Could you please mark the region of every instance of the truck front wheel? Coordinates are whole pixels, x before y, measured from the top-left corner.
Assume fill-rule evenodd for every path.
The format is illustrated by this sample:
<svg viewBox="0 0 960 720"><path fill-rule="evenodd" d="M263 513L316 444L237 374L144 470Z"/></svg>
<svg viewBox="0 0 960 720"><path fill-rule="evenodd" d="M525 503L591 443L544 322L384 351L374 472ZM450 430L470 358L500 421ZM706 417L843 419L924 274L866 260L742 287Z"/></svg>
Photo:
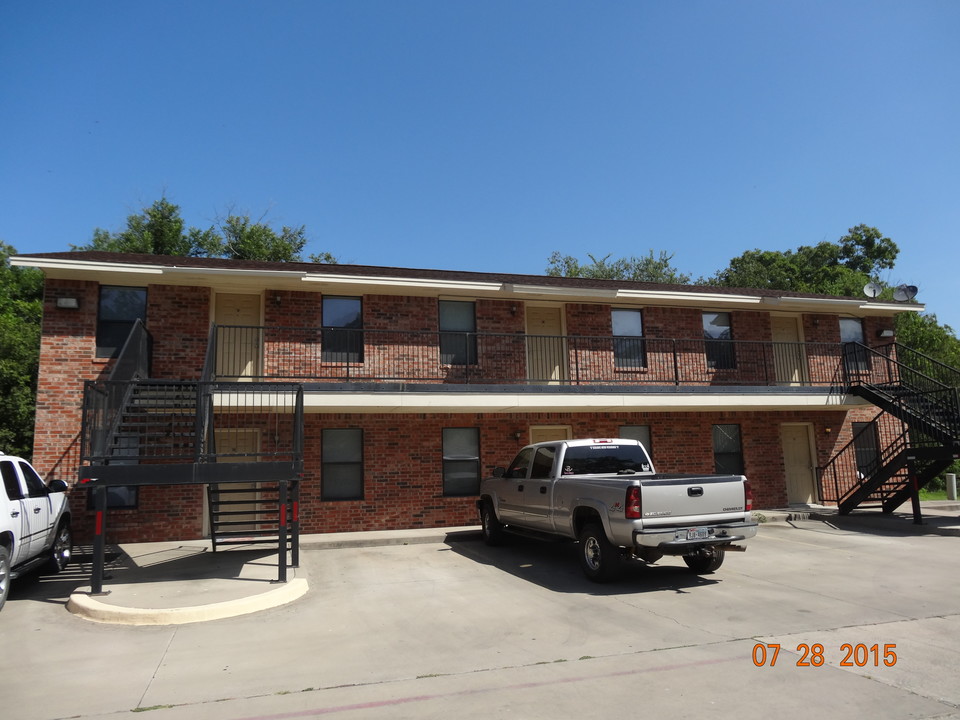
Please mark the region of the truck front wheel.
<svg viewBox="0 0 960 720"><path fill-rule="evenodd" d="M707 548L695 554L682 556L685 562L690 570L697 574L708 574L713 572L719 568L724 560L725 552L723 548L713 547L715 548Z"/></svg>
<svg viewBox="0 0 960 720"><path fill-rule="evenodd" d="M620 564L620 552L607 538L602 525L594 524L585 525L579 534L580 552L580 564L585 575L591 580L598 583L607 582L615 578L619 572Z"/></svg>
<svg viewBox="0 0 960 720"><path fill-rule="evenodd" d="M504 528L503 524L498 520L495 510L491 501L488 499L482 502L480 511L481 529L484 542L489 546L495 546L499 545L503 542Z"/></svg>

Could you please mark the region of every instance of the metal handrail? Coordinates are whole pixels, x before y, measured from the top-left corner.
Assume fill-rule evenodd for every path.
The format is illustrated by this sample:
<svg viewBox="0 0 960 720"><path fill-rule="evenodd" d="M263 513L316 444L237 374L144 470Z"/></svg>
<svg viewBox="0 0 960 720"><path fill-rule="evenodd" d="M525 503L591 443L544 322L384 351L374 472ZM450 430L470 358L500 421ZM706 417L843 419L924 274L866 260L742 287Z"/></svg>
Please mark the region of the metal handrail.
<svg viewBox="0 0 960 720"><path fill-rule="evenodd" d="M215 356L215 377L224 380L264 380L269 379L350 382L426 382L452 384L655 385L737 385L834 387L842 358L842 346L838 343L816 343L571 335L560 336L513 333L470 333L279 326L221 326L214 326L214 336L208 348L208 358Z"/></svg>

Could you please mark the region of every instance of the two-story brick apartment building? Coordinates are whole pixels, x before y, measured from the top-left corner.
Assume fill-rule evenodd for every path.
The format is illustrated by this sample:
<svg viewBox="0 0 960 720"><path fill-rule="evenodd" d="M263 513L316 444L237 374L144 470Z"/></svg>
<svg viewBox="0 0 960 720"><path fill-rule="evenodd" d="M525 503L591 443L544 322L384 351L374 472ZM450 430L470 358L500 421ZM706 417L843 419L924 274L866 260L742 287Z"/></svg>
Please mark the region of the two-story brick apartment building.
<svg viewBox="0 0 960 720"><path fill-rule="evenodd" d="M478 477L510 459L526 443L559 437L626 436L643 438L661 472L742 471L751 479L758 509L837 500L903 437L905 418L875 405L850 385L899 367L893 317L922 306L764 290L717 288L523 275L82 252L18 255L13 263L41 268L46 277L34 459L40 473L76 484L81 466L100 465L133 479L142 472L161 483L180 468L225 460L262 463L283 454L303 452L298 517L304 533L475 524ZM210 533L206 476L193 472L193 482L111 487L111 541L197 538ZM251 484L237 500L253 506L262 490ZM76 510L87 508L86 494L73 488ZM91 520L78 513L77 533L89 533ZM180 417L171 409L178 397L185 402ZM846 462L834 457L849 444Z"/></svg>

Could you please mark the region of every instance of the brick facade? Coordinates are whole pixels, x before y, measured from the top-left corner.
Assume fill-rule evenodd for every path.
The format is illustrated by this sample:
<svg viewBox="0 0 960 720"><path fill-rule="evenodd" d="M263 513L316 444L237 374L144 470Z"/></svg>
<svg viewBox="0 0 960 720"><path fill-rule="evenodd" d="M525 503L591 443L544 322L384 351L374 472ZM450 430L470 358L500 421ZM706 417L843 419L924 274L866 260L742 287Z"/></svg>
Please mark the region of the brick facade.
<svg viewBox="0 0 960 720"><path fill-rule="evenodd" d="M302 531L306 533L475 524L474 498L443 496L441 438L443 427L477 427L480 431L482 473L509 462L535 426L571 426L572 436L617 436L620 425L650 425L654 461L661 472L713 473L712 424L740 425L746 474L752 482L758 508L783 506L787 502L781 433L783 423L809 423L820 466L851 439L851 422L872 419L878 411L871 408L850 411L834 410L595 413L585 412L382 414L311 414L305 420L305 471L301 500ZM77 476L83 381L102 378L112 362L94 357L99 285L91 281L47 280L33 461L43 475L73 484ZM570 302L563 306L568 359L577 358L578 369L613 383L655 383L677 371L706 385L736 382L739 374L775 374L771 358L739 349L735 368L713 369L707 366L702 343L702 312L699 308L643 307L647 367L629 371L615 367L611 339L611 311L617 304ZM413 383L421 376L435 382L440 341L437 297L364 294L363 299L364 361L352 370L376 379L386 366ZM153 337L153 377L198 379L204 362L215 293L210 287L148 284L146 324ZM261 293L263 371L276 378L341 377L343 364L324 362L320 354L321 293L268 289ZM137 510L111 510L108 531L110 542L201 537L203 487L141 487ZM465 371L474 379L524 377L527 358L525 303L516 300L475 299L477 332L493 334L480 349L475 366L446 366L446 382L463 383ZM354 501L321 501L320 438L324 428L361 428L364 432L364 499ZM812 381L829 383L837 373L839 328L836 314L804 314L801 319L807 371ZM733 339L768 344L772 336L770 313L759 311L731 311ZM92 524L84 493L75 492L76 532L79 539L88 538ZM881 344L880 331L892 328L892 318L865 318L864 327L867 344ZM57 309L56 297L78 297L79 310ZM895 437L897 426L879 429L884 439Z"/></svg>

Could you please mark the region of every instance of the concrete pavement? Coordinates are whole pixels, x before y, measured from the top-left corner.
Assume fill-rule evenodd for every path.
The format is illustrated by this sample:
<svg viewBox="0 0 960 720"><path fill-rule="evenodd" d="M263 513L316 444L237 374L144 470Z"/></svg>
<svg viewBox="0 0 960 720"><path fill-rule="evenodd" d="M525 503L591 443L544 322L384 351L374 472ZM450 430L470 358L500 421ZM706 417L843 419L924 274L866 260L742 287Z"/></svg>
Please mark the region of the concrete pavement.
<svg viewBox="0 0 960 720"><path fill-rule="evenodd" d="M277 555L268 546L213 552L209 540L124 544L109 565L102 595L91 595L89 586L79 587L68 599L67 610L92 621L138 625L166 625L216 620L273 608L298 599L308 591L308 582L296 568L289 568L287 583L278 583ZM925 524L916 527L908 504L889 516L874 512L863 512L841 517L832 509L823 505L759 511L755 514L762 523L820 520L846 528L861 528L877 531L928 534L960 535L960 503L937 501L924 504ZM374 547L444 542L448 537L469 537L478 535L479 527L454 527L391 531L383 531L303 535L300 546L327 549Z"/></svg>
<svg viewBox="0 0 960 720"><path fill-rule="evenodd" d="M956 578L960 572L957 538L945 532L960 524L957 511L942 511L934 524L931 509L926 526L914 527L907 517L877 518L874 528L848 526L844 519L785 518L765 523L745 554L732 555L714 576L694 577L676 560L630 569L621 582L601 587L584 580L576 564L576 545L519 540L491 549L461 529L430 543L390 537L394 545L356 546L360 539L329 538L342 546L326 549L305 541L297 577L309 582L310 591L294 602L251 614L207 622L147 627L91 623L62 610L79 577L41 577L15 586L0 619L0 692L18 720L113 720L129 712L150 710L152 720L282 720L298 718L457 718L658 715L682 718L805 718L814 717L959 718ZM258 560L251 554L220 570L224 576ZM780 647L777 661L758 661L758 648ZM136 561L158 573L165 563L149 563L146 552ZM891 645L896 660L885 666L881 652ZM844 666L846 645L856 652ZM110 582L120 587L121 571Z"/></svg>

